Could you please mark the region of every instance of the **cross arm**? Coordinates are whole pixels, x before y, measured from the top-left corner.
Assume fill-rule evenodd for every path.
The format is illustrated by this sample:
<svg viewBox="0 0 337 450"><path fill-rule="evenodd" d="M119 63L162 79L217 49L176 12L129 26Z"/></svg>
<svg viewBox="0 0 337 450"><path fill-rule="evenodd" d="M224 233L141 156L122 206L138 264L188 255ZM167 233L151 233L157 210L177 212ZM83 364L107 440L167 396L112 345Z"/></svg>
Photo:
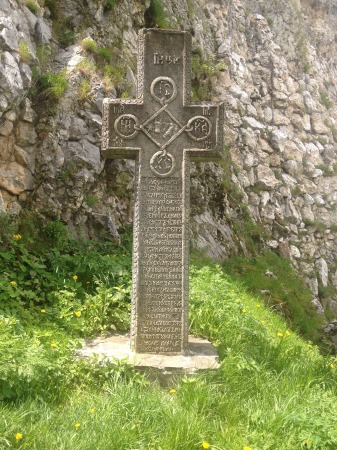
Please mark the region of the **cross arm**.
<svg viewBox="0 0 337 450"><path fill-rule="evenodd" d="M202 104L191 104L184 108L186 116L193 117L187 123L189 124L186 130L188 132L190 144L187 148L185 146L185 151L192 161L197 162L218 161L222 159L223 155L223 136L224 114L224 107L223 103L216 105L206 102Z"/></svg>
<svg viewBox="0 0 337 450"><path fill-rule="evenodd" d="M138 118L142 112L143 106L142 101L138 99L134 100L116 99L104 99L103 104L102 131L102 156L106 159L137 159L140 149L136 143L135 138L138 133Z"/></svg>

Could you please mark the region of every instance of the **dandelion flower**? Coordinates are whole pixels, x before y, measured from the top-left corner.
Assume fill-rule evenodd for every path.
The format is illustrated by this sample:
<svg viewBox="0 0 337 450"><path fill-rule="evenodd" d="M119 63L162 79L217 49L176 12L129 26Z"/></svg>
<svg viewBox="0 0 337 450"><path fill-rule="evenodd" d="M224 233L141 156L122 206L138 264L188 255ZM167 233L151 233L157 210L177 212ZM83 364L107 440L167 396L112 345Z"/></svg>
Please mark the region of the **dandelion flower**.
<svg viewBox="0 0 337 450"><path fill-rule="evenodd" d="M247 446L246 446L242 449L245 450L251 450L251 448Z"/></svg>
<svg viewBox="0 0 337 450"><path fill-rule="evenodd" d="M15 438L17 440L21 440L23 437L24 436L20 433L16 433Z"/></svg>
<svg viewBox="0 0 337 450"><path fill-rule="evenodd" d="M13 238L17 240L19 240L23 237L19 234L15 234L14 236L13 234Z"/></svg>
<svg viewBox="0 0 337 450"><path fill-rule="evenodd" d="M246 313L248 311L245 309L240 310L243 312L241 313Z"/></svg>
<svg viewBox="0 0 337 450"><path fill-rule="evenodd" d="M46 310L45 309L41 309L41 313L46 313Z"/></svg>
<svg viewBox="0 0 337 450"><path fill-rule="evenodd" d="M78 277L79 276L75 275L72 277L75 282L78 278Z"/></svg>
<svg viewBox="0 0 337 450"><path fill-rule="evenodd" d="M16 281L12 281L9 283L13 286L17 285L17 282Z"/></svg>
<svg viewBox="0 0 337 450"><path fill-rule="evenodd" d="M210 445L207 441L203 441L202 444L202 448L207 449L211 448L210 447Z"/></svg>
<svg viewBox="0 0 337 450"><path fill-rule="evenodd" d="M75 425L76 429L79 429L81 425L80 423L76 423Z"/></svg>
<svg viewBox="0 0 337 450"><path fill-rule="evenodd" d="M257 308L260 308L261 306L260 302L259 304L258 302L256 305Z"/></svg>
<svg viewBox="0 0 337 450"><path fill-rule="evenodd" d="M80 317L81 315L81 311L76 311L75 313L76 317Z"/></svg>
<svg viewBox="0 0 337 450"><path fill-rule="evenodd" d="M95 412L95 408L91 408L89 411L90 413L94 413Z"/></svg>
<svg viewBox="0 0 337 450"><path fill-rule="evenodd" d="M170 389L169 393L172 394L176 393L176 390L174 389Z"/></svg>
<svg viewBox="0 0 337 450"><path fill-rule="evenodd" d="M285 335L288 336L291 334L288 330L286 330Z"/></svg>
<svg viewBox="0 0 337 450"><path fill-rule="evenodd" d="M278 337L283 337L283 333L279 332L277 334Z"/></svg>
<svg viewBox="0 0 337 450"><path fill-rule="evenodd" d="M57 344L56 343L52 343L49 345L53 348L56 348L57 346Z"/></svg>
<svg viewBox="0 0 337 450"><path fill-rule="evenodd" d="M335 366L332 362L331 364L330 362L329 367L333 369Z"/></svg>

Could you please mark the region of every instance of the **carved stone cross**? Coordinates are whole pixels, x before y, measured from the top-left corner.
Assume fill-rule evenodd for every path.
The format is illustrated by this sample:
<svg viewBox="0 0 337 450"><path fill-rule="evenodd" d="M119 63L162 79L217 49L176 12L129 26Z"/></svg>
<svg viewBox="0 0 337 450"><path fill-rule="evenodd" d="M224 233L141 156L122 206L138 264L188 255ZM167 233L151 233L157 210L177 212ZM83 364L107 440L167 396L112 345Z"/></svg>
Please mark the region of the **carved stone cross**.
<svg viewBox="0 0 337 450"><path fill-rule="evenodd" d="M190 59L191 49L191 35L186 32L151 29L142 29L139 34L138 75L137 100L105 99L103 111L102 155L108 159L131 158L136 160L136 166L133 256L133 290L131 328L131 349L138 353L179 354L187 350L188 338L188 283L190 187L189 166L191 161L212 161L221 159L223 144L223 106L204 102L199 104L190 103L191 73Z"/></svg>

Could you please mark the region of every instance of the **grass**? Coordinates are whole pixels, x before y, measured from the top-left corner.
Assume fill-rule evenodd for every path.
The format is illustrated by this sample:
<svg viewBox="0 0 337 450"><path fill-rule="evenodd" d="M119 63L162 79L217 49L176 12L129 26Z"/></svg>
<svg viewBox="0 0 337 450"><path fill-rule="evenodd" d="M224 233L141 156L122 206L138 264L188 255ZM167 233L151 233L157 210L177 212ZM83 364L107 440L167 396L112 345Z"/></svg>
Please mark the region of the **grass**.
<svg viewBox="0 0 337 450"><path fill-rule="evenodd" d="M206 448L217 450L272 450L292 450L297 449L334 450L337 446L337 430L335 426L337 415L337 388L336 357L322 356L314 344L299 337L291 324L242 286L242 280L225 273L220 266L199 258L193 258L190 271L190 327L195 335L208 337L217 346L221 362L221 369L176 380L168 389L151 384L144 377L122 362L118 364L73 359L73 354L89 327L103 315L103 311L90 317L84 312L85 300L100 295L94 291L75 290L80 283L85 288L81 272L74 281L74 269L84 255L79 246L75 252L69 250L70 240L60 225L49 226L49 237L56 247L42 247L40 252L53 252L61 247L74 286L67 284L61 290L76 294L66 306L51 299L49 304L27 303L11 315L2 313L0 324L0 391L3 398L0 402L0 449L59 450L131 450L190 450ZM116 275L103 288L117 292L131 279L130 240L126 233L121 247L109 247L110 269ZM6 255L15 244L23 246L29 232L15 229L10 222L1 227L9 233L0 232ZM96 252L82 267L91 262L90 274L105 276L98 248ZM122 295L120 304L128 304L128 296ZM21 234L10 242L9 236ZM115 314L122 309L115 305ZM102 257L108 257L102 247ZM95 302L101 305L102 297ZM51 277L58 276L52 270ZM117 273L122 270L122 279Z"/></svg>

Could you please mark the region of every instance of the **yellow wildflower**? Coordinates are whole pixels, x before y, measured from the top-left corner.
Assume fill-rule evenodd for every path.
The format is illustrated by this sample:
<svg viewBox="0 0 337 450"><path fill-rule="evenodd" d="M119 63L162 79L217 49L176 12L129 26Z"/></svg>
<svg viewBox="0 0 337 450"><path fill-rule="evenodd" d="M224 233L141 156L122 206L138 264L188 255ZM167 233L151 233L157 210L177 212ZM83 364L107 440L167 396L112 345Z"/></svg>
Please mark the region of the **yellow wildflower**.
<svg viewBox="0 0 337 450"><path fill-rule="evenodd" d="M17 282L16 281L12 281L9 283L13 286L17 285Z"/></svg>
<svg viewBox="0 0 337 450"><path fill-rule="evenodd" d="M17 240L21 239L23 237L19 234L15 234L14 236L13 234L13 238Z"/></svg>
<svg viewBox="0 0 337 450"><path fill-rule="evenodd" d="M256 306L258 308L262 307L261 306L261 304L257 303Z"/></svg>
<svg viewBox="0 0 337 450"><path fill-rule="evenodd" d="M261 324L264 325L265 323L265 321L263 320L261 320Z"/></svg>
<svg viewBox="0 0 337 450"><path fill-rule="evenodd" d="M202 443L202 448L207 449L211 448L210 447L210 444L208 442L204 441Z"/></svg>
<svg viewBox="0 0 337 450"><path fill-rule="evenodd" d="M176 393L176 390L174 389L170 389L169 393L172 394Z"/></svg>
<svg viewBox="0 0 337 450"><path fill-rule="evenodd" d="M79 429L81 425L80 423L76 423L75 425L76 429Z"/></svg>
<svg viewBox="0 0 337 450"><path fill-rule="evenodd" d="M57 346L57 344L56 343L52 343L49 345L53 348L56 348Z"/></svg>
<svg viewBox="0 0 337 450"><path fill-rule="evenodd" d="M81 315L81 311L76 311L75 313L76 317L80 317Z"/></svg>
<svg viewBox="0 0 337 450"><path fill-rule="evenodd" d="M78 277L79 276L75 275L72 277L75 282L78 278Z"/></svg>
<svg viewBox="0 0 337 450"><path fill-rule="evenodd" d="M94 413L95 412L95 408L91 408L89 411L90 413Z"/></svg>
<svg viewBox="0 0 337 450"><path fill-rule="evenodd" d="M41 313L46 313L46 310L45 309L41 309Z"/></svg>
<svg viewBox="0 0 337 450"><path fill-rule="evenodd" d="M333 369L335 366L332 362L331 364L330 362L329 367Z"/></svg>
<svg viewBox="0 0 337 450"><path fill-rule="evenodd" d="M279 332L277 334L278 337L283 337L283 333Z"/></svg>
<svg viewBox="0 0 337 450"><path fill-rule="evenodd" d="M242 313L246 313L248 311L246 309L242 309Z"/></svg>
<svg viewBox="0 0 337 450"><path fill-rule="evenodd" d="M16 433L15 438L17 440L21 440L23 437L24 436L20 433Z"/></svg>
<svg viewBox="0 0 337 450"><path fill-rule="evenodd" d="M288 336L291 334L288 330L286 330L285 335Z"/></svg>
<svg viewBox="0 0 337 450"><path fill-rule="evenodd" d="M251 450L251 448L247 446L246 446L242 449L245 450Z"/></svg>

